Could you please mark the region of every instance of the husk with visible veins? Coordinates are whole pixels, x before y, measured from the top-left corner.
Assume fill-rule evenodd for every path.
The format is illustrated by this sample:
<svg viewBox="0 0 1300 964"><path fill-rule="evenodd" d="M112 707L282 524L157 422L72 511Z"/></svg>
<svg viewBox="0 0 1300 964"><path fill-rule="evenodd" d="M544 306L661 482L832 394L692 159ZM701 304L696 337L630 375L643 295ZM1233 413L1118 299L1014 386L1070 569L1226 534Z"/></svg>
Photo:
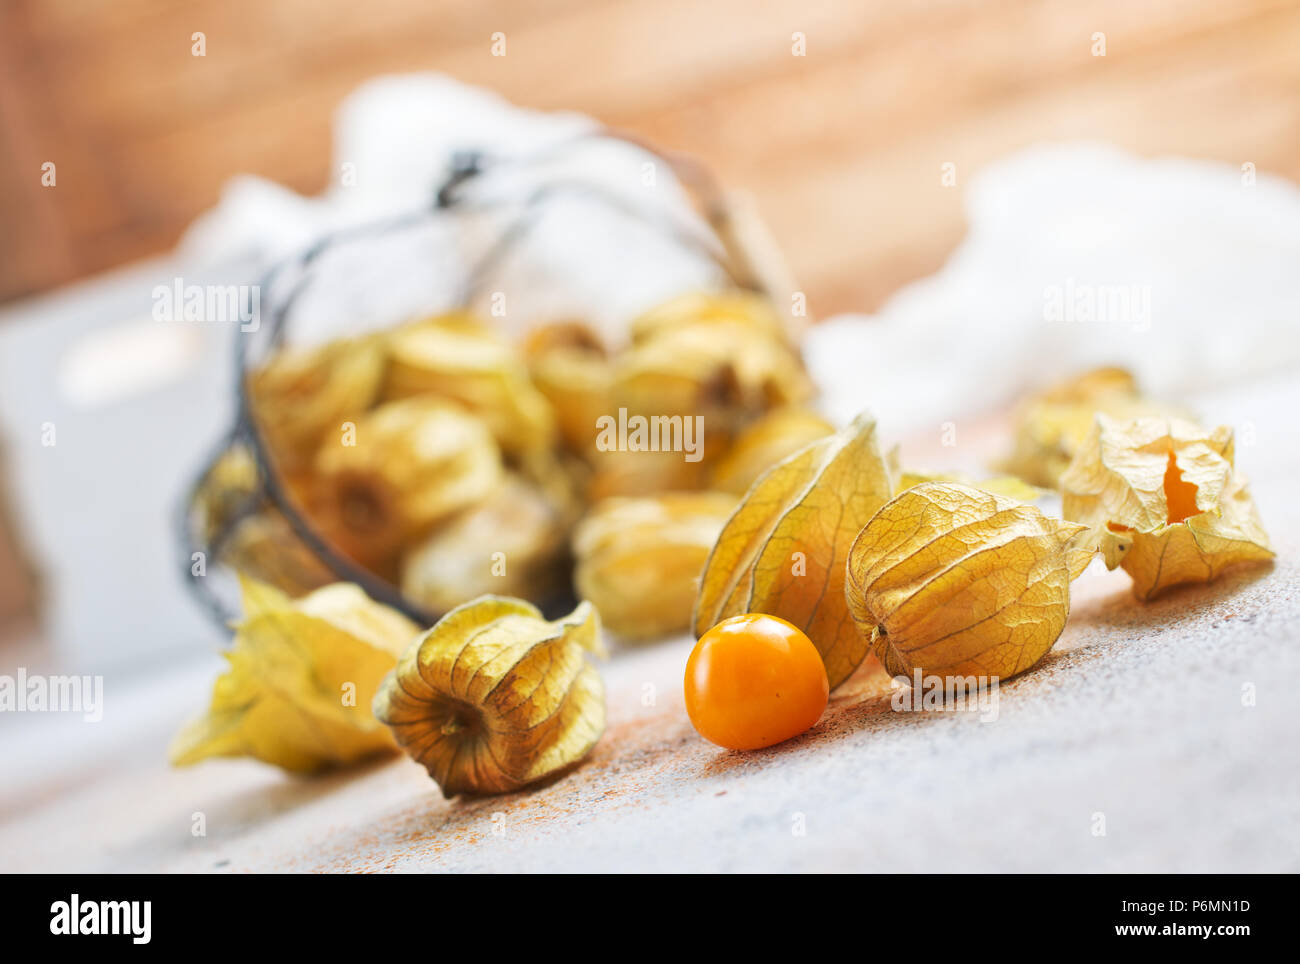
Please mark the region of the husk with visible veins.
<svg viewBox="0 0 1300 964"><path fill-rule="evenodd" d="M293 772L309 772L331 766L350 764L375 754L397 749L390 732L371 714L371 698L420 628L400 614L370 600L357 586L335 583L296 601L270 586L243 577L244 618L235 626L234 646L225 654L230 668L216 682L207 714L184 728L171 743L170 758L174 765L189 765L210 757L250 756Z"/></svg>
<svg viewBox="0 0 1300 964"><path fill-rule="evenodd" d="M947 472L931 472L909 469L904 469L900 471L897 489L900 492L927 482L956 482L988 492L1025 502L1033 502L1047 494L1046 490L1029 484L1017 476L1000 476L979 480L973 479L961 473Z"/></svg>
<svg viewBox="0 0 1300 964"><path fill-rule="evenodd" d="M487 595L453 610L411 645L375 695L374 713L389 726L405 751L425 767L447 797L460 793L493 793L513 791L556 774L587 756L605 728L604 685L588 658L589 652L602 653L597 612L585 602L563 620L546 621L535 607L521 600Z"/></svg>
<svg viewBox="0 0 1300 964"><path fill-rule="evenodd" d="M891 675L911 677L918 668L924 675L1007 678L1030 668L1051 648L1063 629L1069 612L1069 582L1083 571L1095 552L1086 527L1054 519L1023 502L955 483L922 483L901 493L878 511L854 542L847 561L846 602L857 628Z"/></svg>
<svg viewBox="0 0 1300 964"><path fill-rule="evenodd" d="M1243 475L1235 470L1232 432L1224 426L1209 432L1190 422L1178 419L1145 418L1122 422L1099 415L1092 431L1061 480L1064 516L1092 527L1108 568L1123 567L1133 580L1133 592L1145 601L1176 584L1210 581L1234 564L1267 562L1274 555Z"/></svg>
<svg viewBox="0 0 1300 964"><path fill-rule="evenodd" d="M847 679L867 655L868 644L853 626L844 597L845 560L855 537L892 494L892 478L878 443L874 420L864 413L843 431L812 443L769 470L748 491L720 534L703 572L692 626L697 637L726 617L752 612L781 616L803 630L821 653L832 689Z"/></svg>

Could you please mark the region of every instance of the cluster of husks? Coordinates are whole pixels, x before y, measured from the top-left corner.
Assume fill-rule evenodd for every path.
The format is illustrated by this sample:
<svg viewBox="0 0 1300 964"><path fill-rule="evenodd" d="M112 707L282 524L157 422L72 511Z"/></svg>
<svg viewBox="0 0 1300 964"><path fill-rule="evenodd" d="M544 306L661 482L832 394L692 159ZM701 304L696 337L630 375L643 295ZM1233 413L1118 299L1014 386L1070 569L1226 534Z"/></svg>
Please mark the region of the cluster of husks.
<svg viewBox="0 0 1300 964"><path fill-rule="evenodd" d="M723 528L702 575L693 625L697 637L726 616L759 611L783 617L805 631L821 652L832 688L843 682L872 652L892 675L1012 677L1034 665L1060 637L1070 610L1069 586L1099 549L1109 567L1124 566L1144 600L1177 583L1211 580L1232 564L1271 559L1272 553L1244 479L1234 469L1230 431L1208 432L1175 417L1115 420L1089 406L1150 411L1159 407L1124 388L1132 383L1122 372L1104 371L1081 377L1052 404L1071 405L1068 422L1086 411L1092 429L1081 438L1061 423L1052 448L1035 454L1033 477L1047 479L1058 473L1063 450L1073 453L1061 480L1064 520L1051 518L1027 502L1042 492L1012 476L978 484L901 470L876 444L874 423L865 415L841 432L811 444L767 471L748 492Z"/></svg>
<svg viewBox="0 0 1300 964"><path fill-rule="evenodd" d="M272 587L246 578L242 582L245 617L237 624L227 672L216 681L208 711L177 734L169 751L174 764L187 765L215 756L250 756L297 773L350 764L401 748L426 767L446 794L505 792L542 780L587 756L605 728L604 686L588 656L603 655L597 611L585 602L568 616L551 622L525 601L487 595L454 609L426 633L396 611L373 602L353 584L333 584L295 600Z"/></svg>
<svg viewBox="0 0 1300 964"><path fill-rule="evenodd" d="M627 639L664 635L692 626L697 637L729 616L764 612L792 622L814 642L834 688L873 654L891 675L1008 678L1029 669L1055 644L1069 617L1071 584L1099 550L1109 567L1123 566L1144 600L1177 583L1213 579L1228 566L1273 556L1243 477L1235 470L1231 432L1168 417L1110 418L1105 412L1155 410L1118 370L1091 372L1026 408L1018 468L1039 482L1060 480L1065 520L1049 517L1027 502L1042 492L1012 476L971 485L960 477L906 472L880 449L874 421L865 414L839 432L796 405L809 391L802 368L761 301L738 296L684 298L639 320L627 350L612 356L581 326L552 326L534 333L520 359L497 337L463 316L425 321L392 334L386 348L324 349L333 376L293 356L254 376L253 394L270 410L263 425L291 491L345 552L381 573L393 573L407 595L447 614L426 632L347 585L333 585L297 599L246 578L245 615L207 715L176 738L172 757L181 764L216 755L251 755L295 771L348 762L401 745L450 794L512 791L557 774L589 754L605 726L604 690L590 657L601 652L600 619ZM225 545L240 567L296 591L325 576L283 540L284 517L248 505L257 495L256 466L238 449L217 463L198 500L205 531L229 530ZM618 410L707 418L716 435L695 463L674 452L603 451L594 443L596 422ZM533 604L489 591L542 598L554 591L565 553L573 554L581 603L568 617L548 621ZM327 438L340 417L355 434L354 446Z"/></svg>
<svg viewBox="0 0 1300 964"><path fill-rule="evenodd" d="M1025 502L955 482L920 481L915 474L900 475L879 448L874 421L865 414L840 433L813 443L768 471L750 490L723 529L702 576L693 625L698 636L723 618L747 612L764 612L784 618L806 632L822 656L832 688L844 682L873 652L892 674L953 673L1006 677L1030 667L1056 642L1069 610L1069 580L1082 571L1093 551L1081 541L1087 527L1053 520Z"/></svg>
<svg viewBox="0 0 1300 964"><path fill-rule="evenodd" d="M509 594L546 604L569 594L575 570L598 597L613 631L642 639L686 628L693 594L677 548L694 558L711 545L724 494L739 495L770 465L832 428L802 406L813 392L799 356L771 305L754 294L726 292L683 295L634 321L625 345L610 347L581 322L538 326L520 345L465 313L445 315L317 348L283 350L247 379L252 410L286 493L309 523L338 553L400 587L406 599L435 614L486 593ZM217 558L297 596L338 578L299 539L274 505L256 501L258 469L246 449L234 449L219 461L200 488L197 509L210 535L221 531ZM602 501L649 498L663 524L646 520L625 532L600 521L628 513L627 504ZM664 438L602 433L602 423L641 418L665 425ZM676 493L701 495L691 509ZM575 525L590 516L577 539Z"/></svg>

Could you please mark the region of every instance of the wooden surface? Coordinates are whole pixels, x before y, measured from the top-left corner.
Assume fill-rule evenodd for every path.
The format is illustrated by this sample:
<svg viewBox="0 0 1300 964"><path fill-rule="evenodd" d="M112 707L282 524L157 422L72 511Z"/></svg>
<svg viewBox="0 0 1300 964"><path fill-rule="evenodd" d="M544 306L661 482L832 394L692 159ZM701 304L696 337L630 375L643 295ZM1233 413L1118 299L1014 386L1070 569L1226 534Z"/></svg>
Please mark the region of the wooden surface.
<svg viewBox="0 0 1300 964"><path fill-rule="evenodd" d="M433 69L494 88L520 104L547 109L573 108L706 161L730 183L753 192L817 312L873 308L902 283L934 271L962 234L961 186L981 165L1033 141L1082 138L1108 140L1146 154L1174 153L1213 158L1300 178L1300 4L1293 0L1093 0L941 0L876 3L787 0L478 0L194 0L0 0L0 300L47 287L167 248L191 219L216 201L223 181L240 171L264 175L311 194L329 183L331 111L356 84L379 73ZM40 186L44 161L57 163L57 186ZM206 57L191 56L193 32L206 33ZM491 56L491 36L506 34L506 57ZM939 182L944 163L955 164L956 189ZM806 37L806 57L791 53L796 31ZM1097 32L1106 34L1106 56L1092 55Z"/></svg>

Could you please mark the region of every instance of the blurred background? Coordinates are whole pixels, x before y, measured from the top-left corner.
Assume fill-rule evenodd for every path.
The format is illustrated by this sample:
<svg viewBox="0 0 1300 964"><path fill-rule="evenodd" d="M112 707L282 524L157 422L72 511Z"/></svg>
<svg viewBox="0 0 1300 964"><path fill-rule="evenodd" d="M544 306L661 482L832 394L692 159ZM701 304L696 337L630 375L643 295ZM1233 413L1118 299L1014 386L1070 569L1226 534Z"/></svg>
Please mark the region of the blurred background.
<svg viewBox="0 0 1300 964"><path fill-rule="evenodd" d="M771 767L719 764L694 740L676 699L687 640L610 662L611 704L633 728L583 810L555 797L571 819L532 860L539 869L678 858L741 870L774 853L790 867L925 870L1295 869L1295 771L1275 764L1296 746L1288 681L1296 674L1296 427L1300 348L1300 0L115 0L0 0L0 674L103 674L110 698L102 727L68 713L0 714L0 869L311 868L393 866L391 848L443 819L422 776L395 767L367 783L288 784L255 763L176 773L164 770L166 740L209 696L229 634L184 591L191 550L178 536L181 497L233 423L237 333L227 319L151 318L157 287L252 284L271 260L344 223L427 205L463 136L512 146L587 118L698 161L753 203L815 320L801 347L826 413L839 422L868 407L917 468L983 473L1006 448L1013 401L1048 382L1103 363L1128 365L1149 394L1230 426L1279 556L1276 566L1144 608L1131 600L1125 574L1094 571L1078 582L1069 637L1044 672L1016 681L1019 717L970 741L848 706L824 734L833 754L791 754ZM586 250L562 230L549 246L623 323L637 285L680 268L593 230ZM314 300L353 331L402 301L369 274L336 270L355 290ZM512 866L515 836L496 841L465 807L450 827L473 867ZM1120 292L1136 299L1115 319L1051 317L1046 296L1076 290ZM411 272L380 251L381 267L432 289L456 259L425 256ZM1087 832L1093 808L1113 813L1111 848ZM815 831L793 844L785 814L808 809ZM640 708L645 679L669 697L660 717ZM194 812L212 813L212 840L191 836ZM576 285L545 259L539 276L560 289ZM1242 710L1241 683L1260 687L1259 709ZM599 823L609 797L630 821ZM672 191L639 192L669 206Z"/></svg>
<svg viewBox="0 0 1300 964"><path fill-rule="evenodd" d="M731 184L751 191L818 313L873 309L902 283L934 271L963 232L959 191L940 190L939 165L953 162L959 182L983 164L1032 142L1061 138L1106 140L1140 153L1202 156L1300 178L1300 5L1292 0L1089 0L907 0L886 4L806 0L432 0L190 0L3 0L0 32L1 300L30 294L168 249L191 220L216 202L226 179L238 173L259 174L311 195L331 183L331 117L336 106L357 84L380 73L434 70L495 90L520 106L581 111L663 146L695 154ZM58 190L41 187L41 164L58 161ZM496 31L508 37L508 56L488 55ZM192 56L191 36L206 35L207 56ZM794 33L804 34L806 56L792 56ZM1105 56L1094 55L1096 33L1105 33Z"/></svg>
<svg viewBox="0 0 1300 964"><path fill-rule="evenodd" d="M253 173L309 196L336 184L333 112L360 83L381 74L432 70L495 91L522 107L576 111L707 164L725 184L751 194L816 315L875 310L903 285L937 270L964 235L963 187L983 167L1030 144L1081 139L1108 142L1145 156L1182 155L1300 179L1300 4L1291 0L1183 0L1179 2L1008 0L909 0L888 4L795 0L435 0L193 0L4 0L0 7L0 295L0 395L6 407L0 478L28 497L0 496L0 627L0 638L38 640L36 612L58 610L46 573L56 568L76 611L59 635L114 634L127 654L160 625L198 628L187 599L159 597L159 581L136 580L138 598L104 578L104 556L120 571L150 570L161 579L174 554L165 522L187 467L196 466L229 417L230 364L223 342L81 338L147 309L148 283L174 275L167 253L194 219L217 204L230 177ZM91 360L132 357L124 370L77 382ZM182 386L159 373L181 357L204 360ZM35 446L47 420L59 425L61 462ZM133 470L143 458L167 461L158 474ZM496 34L507 39L508 56L490 55ZM47 161L57 165L57 185L42 183ZM82 388L61 395L52 387L70 379ZM118 612L111 628L97 613Z"/></svg>

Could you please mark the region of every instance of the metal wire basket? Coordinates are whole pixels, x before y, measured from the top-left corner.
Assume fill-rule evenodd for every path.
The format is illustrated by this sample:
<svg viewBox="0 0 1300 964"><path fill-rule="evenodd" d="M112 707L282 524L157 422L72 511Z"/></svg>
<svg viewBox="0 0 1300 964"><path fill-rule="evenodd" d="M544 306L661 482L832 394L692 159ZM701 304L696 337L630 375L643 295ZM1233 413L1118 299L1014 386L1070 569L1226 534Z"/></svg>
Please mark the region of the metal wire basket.
<svg viewBox="0 0 1300 964"><path fill-rule="evenodd" d="M735 196L726 194L701 165L681 156L663 153L628 136L597 129L526 156L491 156L476 151L457 155L427 208L330 234L267 270L258 286L260 323L255 331L237 332L236 361L237 410L234 424L188 489L180 512L179 539L186 581L196 599L217 620L226 624L240 613L235 582L217 562L235 526L249 516L272 506L287 522L294 535L337 580L355 583L375 599L428 626L438 617L404 596L398 587L353 561L332 545L290 496L275 466L249 392L247 374L284 346L293 317L333 270L326 266L341 252L352 250L379 270L371 285L361 276L367 312L384 290L382 272L390 246L411 245L459 265L453 284L442 278L423 303L387 303L379 313L397 321L436 311L472 307L490 287L493 276L556 203L577 198L607 207L659 235L665 242L714 266L726 284L766 295L787 318L790 312L772 295L792 290L776 250L751 209ZM665 164L692 203L694 215L683 217L651 211L593 180L546 174L547 166L599 140L635 146L652 162ZM205 528L194 509L201 489L222 455L235 446L245 446L255 461L256 479L214 532ZM521 198L494 192L492 182L530 170L535 183Z"/></svg>

